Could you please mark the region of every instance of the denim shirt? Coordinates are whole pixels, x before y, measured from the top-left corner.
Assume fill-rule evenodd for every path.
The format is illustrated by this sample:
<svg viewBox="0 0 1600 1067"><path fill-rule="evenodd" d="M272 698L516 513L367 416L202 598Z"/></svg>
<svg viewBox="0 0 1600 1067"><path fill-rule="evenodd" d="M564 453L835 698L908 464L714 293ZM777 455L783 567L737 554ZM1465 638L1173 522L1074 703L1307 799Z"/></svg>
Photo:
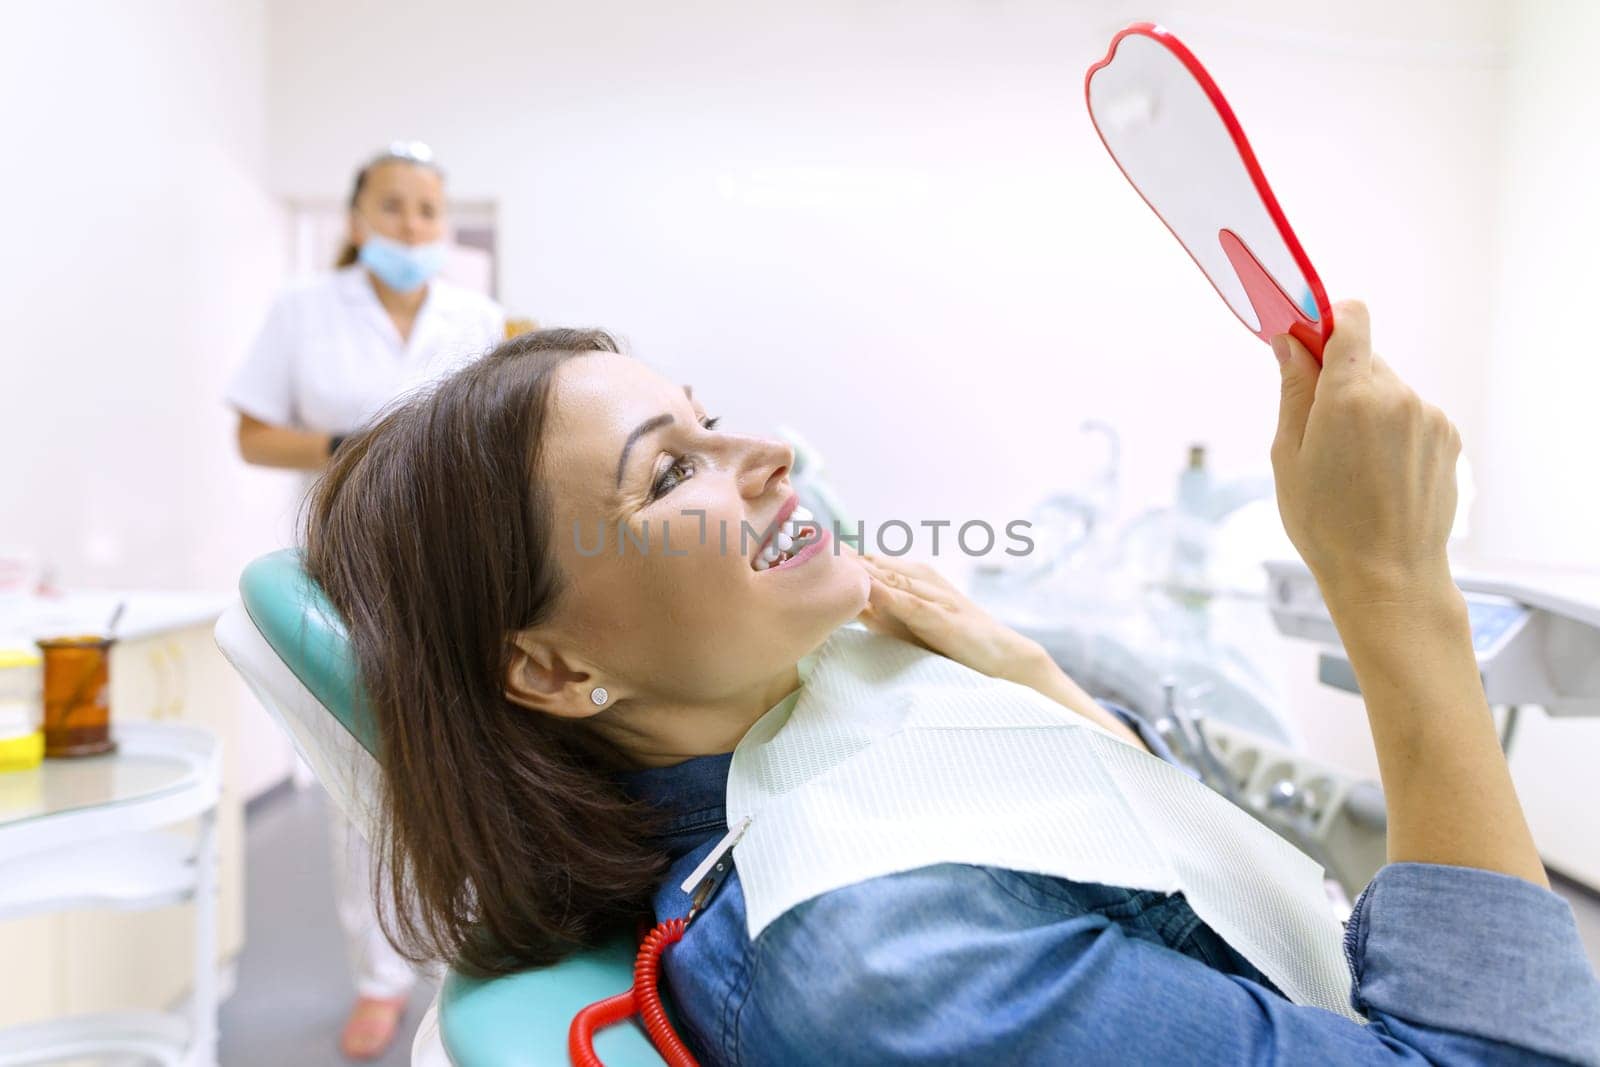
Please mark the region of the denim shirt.
<svg viewBox="0 0 1600 1067"><path fill-rule="evenodd" d="M855 1065L1008 1063L1295 1064L1579 1064L1600 1067L1600 986L1584 955L1570 908L1560 897L1515 877L1467 868L1401 862L1384 867L1360 897L1346 931L1352 1004L1369 1025L1286 1000L1267 979L1198 918L1183 897L985 867L943 864L870 880L829 892L797 906L750 940L737 867L662 962L680 1033L704 1064L800 1064ZM658 921L688 915L690 901L678 886L726 833L724 798L731 753L624 775L629 793L663 811L672 866L654 901ZM1171 758L1163 743L1129 713L1113 708L1160 757Z"/></svg>

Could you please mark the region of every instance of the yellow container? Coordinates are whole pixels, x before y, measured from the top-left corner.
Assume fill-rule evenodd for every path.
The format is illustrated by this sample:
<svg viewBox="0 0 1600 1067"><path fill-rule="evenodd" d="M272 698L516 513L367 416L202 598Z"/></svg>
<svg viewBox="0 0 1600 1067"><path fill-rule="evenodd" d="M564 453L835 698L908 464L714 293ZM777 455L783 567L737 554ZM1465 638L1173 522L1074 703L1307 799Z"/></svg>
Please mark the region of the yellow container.
<svg viewBox="0 0 1600 1067"><path fill-rule="evenodd" d="M40 764L44 756L42 658L36 650L0 648L0 772L32 769Z"/></svg>

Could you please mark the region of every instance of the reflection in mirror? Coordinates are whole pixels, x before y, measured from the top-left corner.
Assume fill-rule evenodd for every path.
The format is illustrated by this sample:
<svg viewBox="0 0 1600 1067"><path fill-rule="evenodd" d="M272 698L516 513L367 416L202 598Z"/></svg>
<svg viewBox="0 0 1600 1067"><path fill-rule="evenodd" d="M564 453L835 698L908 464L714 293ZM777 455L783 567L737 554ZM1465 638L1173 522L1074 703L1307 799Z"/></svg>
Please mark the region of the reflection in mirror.
<svg viewBox="0 0 1600 1067"><path fill-rule="evenodd" d="M1245 162L1250 150L1236 126L1232 129L1200 78L1210 81L1193 57L1164 31L1151 27L1126 31L1113 41L1109 56L1089 72L1086 91L1091 118L1110 153L1134 187L1171 230L1237 316L1255 333L1270 337L1304 315L1305 334L1318 335L1320 281L1299 266L1285 236L1288 228L1272 218L1264 178L1255 180Z"/></svg>

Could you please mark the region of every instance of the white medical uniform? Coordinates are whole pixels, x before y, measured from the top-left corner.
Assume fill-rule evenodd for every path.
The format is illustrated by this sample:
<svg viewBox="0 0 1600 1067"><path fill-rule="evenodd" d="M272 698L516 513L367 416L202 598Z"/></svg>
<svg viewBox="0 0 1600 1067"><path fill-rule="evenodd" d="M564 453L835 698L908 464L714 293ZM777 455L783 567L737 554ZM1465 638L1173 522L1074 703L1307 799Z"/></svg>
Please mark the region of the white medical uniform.
<svg viewBox="0 0 1600 1067"><path fill-rule="evenodd" d="M336 434L350 433L399 396L479 356L503 339L505 314L490 298L437 279L431 282L408 339L403 341L377 296L363 266L353 265L287 289L275 302L249 356L228 389L227 400L240 411L269 424Z"/></svg>
<svg viewBox="0 0 1600 1067"><path fill-rule="evenodd" d="M431 281L408 340L402 340L361 266L353 265L291 287L278 297L248 357L227 390L227 401L238 410L272 425L337 434L352 433L393 400L478 357L504 339L504 309L485 296L437 279ZM411 965L396 953L382 934L372 893L370 851L364 838L329 804L337 908L359 996L386 998L404 996L416 981Z"/></svg>

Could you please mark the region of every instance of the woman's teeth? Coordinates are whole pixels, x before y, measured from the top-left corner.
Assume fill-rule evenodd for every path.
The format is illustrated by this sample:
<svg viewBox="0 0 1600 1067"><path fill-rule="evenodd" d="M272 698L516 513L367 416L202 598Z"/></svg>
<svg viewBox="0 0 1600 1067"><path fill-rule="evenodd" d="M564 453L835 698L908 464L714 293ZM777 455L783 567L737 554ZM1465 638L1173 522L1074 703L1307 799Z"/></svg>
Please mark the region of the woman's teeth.
<svg viewBox="0 0 1600 1067"><path fill-rule="evenodd" d="M754 561L753 566L758 571L762 571L788 561L793 544L793 540L780 532L775 539L763 548ZM787 546L782 545L778 538L789 541Z"/></svg>
<svg viewBox="0 0 1600 1067"><path fill-rule="evenodd" d="M753 561L753 568L758 572L786 563L791 557L797 543L796 538L783 530L779 530ZM786 521L798 532L802 532L815 516L807 509L797 506Z"/></svg>

